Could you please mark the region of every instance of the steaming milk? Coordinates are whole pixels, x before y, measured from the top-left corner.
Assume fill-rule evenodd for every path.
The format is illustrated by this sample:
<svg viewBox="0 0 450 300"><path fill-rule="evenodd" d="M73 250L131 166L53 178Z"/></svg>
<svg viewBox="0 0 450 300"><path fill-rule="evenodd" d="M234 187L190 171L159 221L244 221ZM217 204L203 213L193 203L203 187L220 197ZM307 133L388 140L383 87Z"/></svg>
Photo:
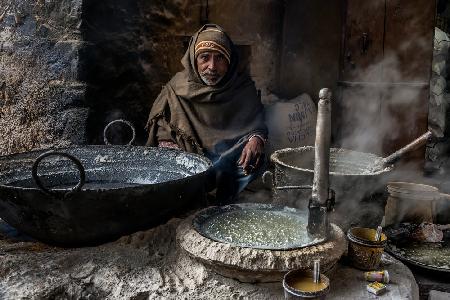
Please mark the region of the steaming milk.
<svg viewBox="0 0 450 300"><path fill-rule="evenodd" d="M237 244L243 246L261 248L283 248L296 247L314 242L313 238L308 235L306 227L308 222L305 217L294 212L283 211L257 210L244 209L228 212L214 216L205 222L203 229L207 235L217 240Z"/></svg>

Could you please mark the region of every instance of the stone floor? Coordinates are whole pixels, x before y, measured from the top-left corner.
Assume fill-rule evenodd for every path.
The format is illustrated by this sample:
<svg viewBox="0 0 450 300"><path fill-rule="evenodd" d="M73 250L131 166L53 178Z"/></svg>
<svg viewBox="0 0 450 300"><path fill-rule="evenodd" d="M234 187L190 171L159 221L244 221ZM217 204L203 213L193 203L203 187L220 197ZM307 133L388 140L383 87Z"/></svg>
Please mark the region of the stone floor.
<svg viewBox="0 0 450 300"><path fill-rule="evenodd" d="M255 284L243 283L217 274L191 258L178 247L175 237L176 228L183 219L173 219L164 225L128 236L123 237L116 241L96 247L66 249L53 247L18 236L14 236L14 231L6 232L12 228L0 225L0 299L68 299L256 299L284 299L281 282ZM389 270L393 281L384 295L376 297L366 291L367 282L363 281L363 272L340 263L331 279L331 291L326 299L419 299L419 290L411 272L405 265L385 254L382 267ZM240 195L238 202L250 202L271 203L271 191L260 186L252 185ZM416 276L417 281L421 284L421 278Z"/></svg>
<svg viewBox="0 0 450 300"><path fill-rule="evenodd" d="M0 234L0 287L0 299L166 299L281 299L281 285L278 283L262 285L244 284L221 276L207 270L203 265L192 260L177 248L175 237L175 230L182 219L172 219L168 223L146 231L123 237L114 242L95 247L65 249L49 246L35 241L25 241L20 237L12 239Z"/></svg>
<svg viewBox="0 0 450 300"><path fill-rule="evenodd" d="M200 263L188 257L177 245L175 238L175 231L182 219L172 219L168 223L146 231L123 237L114 242L95 247L66 249L49 246L35 241L25 240L20 236L13 237L5 231L6 225L0 226L0 299L178 299L284 299L281 282L258 284L250 284L223 277L211 271ZM332 277L331 290L328 299L366 299L372 296L364 289L367 283L362 279L363 272L340 264ZM383 267L390 271L393 283L389 287L389 291L377 299L418 299L418 290L411 271L398 261L386 256Z"/></svg>

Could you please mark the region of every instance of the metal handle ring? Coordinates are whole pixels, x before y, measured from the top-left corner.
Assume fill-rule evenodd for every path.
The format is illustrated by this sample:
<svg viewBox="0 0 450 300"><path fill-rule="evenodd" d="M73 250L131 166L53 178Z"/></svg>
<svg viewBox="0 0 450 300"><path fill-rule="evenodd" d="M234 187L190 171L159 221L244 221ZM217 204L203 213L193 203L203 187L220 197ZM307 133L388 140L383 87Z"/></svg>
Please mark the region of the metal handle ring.
<svg viewBox="0 0 450 300"><path fill-rule="evenodd" d="M271 188L273 188L274 184L273 179L274 176L272 172L270 171L265 171L262 176L262 179L263 183Z"/></svg>
<svg viewBox="0 0 450 300"><path fill-rule="evenodd" d="M109 141L106 134L110 126L114 124L115 123L122 123L127 125L131 128L132 132L132 138L128 143L127 145L131 145L135 140L136 134L135 129L131 122L121 119L116 119L118 120L114 120L105 126L103 134L104 142L105 145L114 145L109 142Z"/></svg>
<svg viewBox="0 0 450 300"><path fill-rule="evenodd" d="M85 170L81 162L76 158L68 153L55 151L52 150L44 153L39 156L35 161L32 167L32 175L33 179L36 184L41 190L47 194L52 195L57 195L59 191L52 190L44 186L42 182L37 173L38 166L43 159L50 156L61 156L70 159L76 166L79 172L79 182L72 188L64 190L64 197L72 193L80 191L82 187L85 183Z"/></svg>

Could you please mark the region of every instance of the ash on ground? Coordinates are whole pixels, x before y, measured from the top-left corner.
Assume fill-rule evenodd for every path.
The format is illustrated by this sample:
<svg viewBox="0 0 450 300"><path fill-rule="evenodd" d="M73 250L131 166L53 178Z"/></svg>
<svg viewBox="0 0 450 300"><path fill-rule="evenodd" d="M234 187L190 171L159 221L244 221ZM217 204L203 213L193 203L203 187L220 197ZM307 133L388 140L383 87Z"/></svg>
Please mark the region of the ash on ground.
<svg viewBox="0 0 450 300"><path fill-rule="evenodd" d="M191 259L176 246L175 231L181 219L172 219L168 223L146 231L123 237L114 242L95 247L63 249L24 239L19 236L11 237L11 233L0 234L0 299L16 299L20 298L33 299L63 299L67 298L80 299L250 299L284 299L281 283L247 284L221 276L207 269L201 264Z"/></svg>

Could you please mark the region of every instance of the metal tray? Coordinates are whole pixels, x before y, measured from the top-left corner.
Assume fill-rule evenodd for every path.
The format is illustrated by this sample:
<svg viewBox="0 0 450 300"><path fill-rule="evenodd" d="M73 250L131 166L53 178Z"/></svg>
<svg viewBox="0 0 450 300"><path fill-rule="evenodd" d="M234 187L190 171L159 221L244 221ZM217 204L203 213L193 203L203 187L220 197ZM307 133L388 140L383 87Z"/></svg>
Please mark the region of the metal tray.
<svg viewBox="0 0 450 300"><path fill-rule="evenodd" d="M439 243L421 243L407 238L393 241L391 238L394 227L387 227L384 231L389 239L385 250L398 259L406 263L426 269L437 271L450 273L450 238L448 234L444 236L444 240Z"/></svg>
<svg viewBox="0 0 450 300"><path fill-rule="evenodd" d="M308 217L307 212L297 210L293 208L265 204L249 203L236 204L219 207L211 207L201 211L193 218L193 227L203 236L218 242L226 243L236 246L250 248L272 250L287 250L311 246L325 241L325 239L318 239L308 234L306 229Z"/></svg>

